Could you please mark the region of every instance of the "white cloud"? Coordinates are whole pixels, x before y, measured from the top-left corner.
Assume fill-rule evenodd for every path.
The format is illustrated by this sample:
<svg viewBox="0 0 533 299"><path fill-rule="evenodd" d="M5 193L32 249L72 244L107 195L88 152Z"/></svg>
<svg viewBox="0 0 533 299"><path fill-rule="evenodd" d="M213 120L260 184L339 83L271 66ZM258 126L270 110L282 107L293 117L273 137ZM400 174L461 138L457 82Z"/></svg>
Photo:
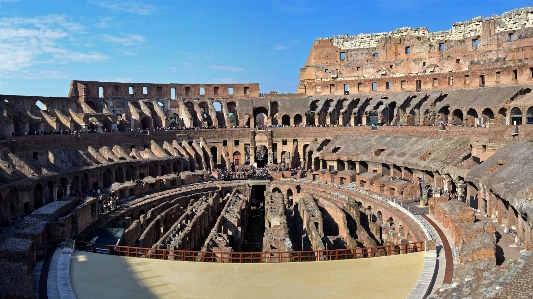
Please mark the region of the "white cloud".
<svg viewBox="0 0 533 299"><path fill-rule="evenodd" d="M289 48L279 43L276 43L274 47L271 49L278 51L285 50Z"/></svg>
<svg viewBox="0 0 533 299"><path fill-rule="evenodd" d="M157 10L154 5L146 4L142 2L138 1L88 1L91 3L107 9L121 11L143 15L150 15Z"/></svg>
<svg viewBox="0 0 533 299"><path fill-rule="evenodd" d="M135 34L128 34L120 36L115 36L107 34L101 34L102 38L107 42L118 44L120 44L124 46L132 46L146 41L146 40L143 36Z"/></svg>
<svg viewBox="0 0 533 299"><path fill-rule="evenodd" d="M96 52L86 53L69 49L69 47L73 47L77 36L85 33L85 27L61 15L48 15L46 16L28 18L16 17L0 18L0 73L2 77L13 76L13 72L21 72L23 77L25 69L41 64L53 64L75 62L84 62L88 63L106 60L107 56ZM37 69L32 71L38 73Z"/></svg>
<svg viewBox="0 0 533 299"><path fill-rule="evenodd" d="M96 26L94 27L101 28L109 28L110 26L109 21L111 21L112 17L99 17L100 21L94 25Z"/></svg>
<svg viewBox="0 0 533 299"><path fill-rule="evenodd" d="M225 71L236 72L244 70L244 68L231 66L225 66L213 64L215 65L209 65L208 69L213 70L218 70Z"/></svg>

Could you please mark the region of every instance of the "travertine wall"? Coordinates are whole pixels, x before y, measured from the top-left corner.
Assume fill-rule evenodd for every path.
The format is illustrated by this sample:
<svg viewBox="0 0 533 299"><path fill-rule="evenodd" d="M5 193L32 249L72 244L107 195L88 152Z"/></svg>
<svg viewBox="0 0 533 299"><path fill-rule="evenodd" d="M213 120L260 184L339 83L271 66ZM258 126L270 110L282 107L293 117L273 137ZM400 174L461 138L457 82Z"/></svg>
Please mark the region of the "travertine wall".
<svg viewBox="0 0 533 299"><path fill-rule="evenodd" d="M407 91L461 88L531 83L533 82L530 60L533 56L532 46L533 8L529 7L507 12L501 15L488 18L477 17L469 21L455 23L449 31L429 32L427 28L413 28L405 27L389 32L351 36L345 35L317 39L313 45L305 66L300 71L300 82L296 92L311 95L322 95L329 94L338 95L381 92L388 91Z"/></svg>

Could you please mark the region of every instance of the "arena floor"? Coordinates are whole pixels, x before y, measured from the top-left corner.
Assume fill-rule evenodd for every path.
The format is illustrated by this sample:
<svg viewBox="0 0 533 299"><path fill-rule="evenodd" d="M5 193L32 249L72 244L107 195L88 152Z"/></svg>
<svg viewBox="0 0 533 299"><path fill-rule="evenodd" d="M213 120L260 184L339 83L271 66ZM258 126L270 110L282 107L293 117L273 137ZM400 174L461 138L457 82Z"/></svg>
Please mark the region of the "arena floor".
<svg viewBox="0 0 533 299"><path fill-rule="evenodd" d="M356 260L265 264L221 264L194 262L179 262L114 256L77 251L72 257L70 273L72 287L77 299L104 298L286 298L407 298L414 286L422 269L425 254L424 252L385 257L361 259Z"/></svg>

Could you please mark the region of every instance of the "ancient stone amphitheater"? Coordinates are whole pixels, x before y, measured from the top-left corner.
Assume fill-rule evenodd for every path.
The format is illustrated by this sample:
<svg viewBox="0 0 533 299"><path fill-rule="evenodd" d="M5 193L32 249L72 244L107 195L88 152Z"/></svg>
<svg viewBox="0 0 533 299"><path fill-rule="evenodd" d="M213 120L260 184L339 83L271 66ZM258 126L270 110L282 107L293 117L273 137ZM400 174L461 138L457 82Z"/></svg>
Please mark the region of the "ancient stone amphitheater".
<svg viewBox="0 0 533 299"><path fill-rule="evenodd" d="M241 265L253 273L264 272L282 276L305 264L316 268L300 272L319 276L331 266L351 265L332 281L363 271L353 260L379 261L386 264L371 280L385 282L391 298L532 298L533 161L533 7L454 24L449 31L430 32L425 28L404 28L384 33L316 39L303 69L295 94L261 93L258 84L169 84L72 81L67 97L0 95L0 272L0 298L99 298L83 292L83 275L95 257L162 262L179 268L195 265L191 275L207 275L221 265ZM382 298L368 288L315 290L321 279L298 282L298 287L314 291L305 298L323 297L323 291L338 297ZM393 269L398 257L421 257L416 264L401 264L415 279L401 287L394 284ZM270 291L268 285L254 295L206 293L204 297L303 297L288 285L281 294ZM264 264L286 268L278 273ZM196 287L208 290L210 281Z"/></svg>

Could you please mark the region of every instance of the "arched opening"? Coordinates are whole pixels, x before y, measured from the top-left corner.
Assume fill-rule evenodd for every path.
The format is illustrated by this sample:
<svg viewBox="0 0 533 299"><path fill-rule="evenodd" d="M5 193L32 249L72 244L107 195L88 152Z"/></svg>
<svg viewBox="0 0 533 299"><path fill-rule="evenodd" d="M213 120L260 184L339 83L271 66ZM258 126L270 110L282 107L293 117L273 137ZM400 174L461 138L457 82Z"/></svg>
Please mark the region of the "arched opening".
<svg viewBox="0 0 533 299"><path fill-rule="evenodd" d="M337 160L336 161L336 170L340 171L344 171L345 169L345 162L339 159Z"/></svg>
<svg viewBox="0 0 533 299"><path fill-rule="evenodd" d="M410 168L406 167L404 167L403 178L407 180L413 180L413 172Z"/></svg>
<svg viewBox="0 0 533 299"><path fill-rule="evenodd" d="M84 173L81 180L81 189L84 193L85 192L89 190L89 181L88 174L86 173Z"/></svg>
<svg viewBox="0 0 533 299"><path fill-rule="evenodd" d="M154 177L158 176L157 175L157 165L153 164L150 164L149 167L149 176Z"/></svg>
<svg viewBox="0 0 533 299"><path fill-rule="evenodd" d="M462 125L463 123L463 112L459 109L457 109L453 111L453 115L452 124L457 125Z"/></svg>
<svg viewBox="0 0 533 299"><path fill-rule="evenodd" d="M146 214L146 211L143 209L142 208L139 212L138 217L136 218L140 219L141 216Z"/></svg>
<svg viewBox="0 0 533 299"><path fill-rule="evenodd" d="M285 126L289 126L290 124L290 119L289 115L283 115L282 118L282 125Z"/></svg>
<svg viewBox="0 0 533 299"><path fill-rule="evenodd" d="M321 169L320 166L320 159L319 157L315 157L313 160L313 169L316 171Z"/></svg>
<svg viewBox="0 0 533 299"><path fill-rule="evenodd" d="M201 122L201 126L204 127L209 127L213 126L213 120L209 112L209 107L207 102L202 102L198 105L200 109L200 114L202 118Z"/></svg>
<svg viewBox="0 0 533 299"><path fill-rule="evenodd" d="M391 174L390 167L388 164L382 163L382 175L390 176L389 175Z"/></svg>
<svg viewBox="0 0 533 299"><path fill-rule="evenodd" d="M482 112L481 118L482 117L484 125L485 124L492 124L494 121L494 115L493 111L489 108L485 108Z"/></svg>
<svg viewBox="0 0 533 299"><path fill-rule="evenodd" d="M241 164L241 153L239 151L235 151L233 154L233 162L234 166L240 166Z"/></svg>
<svg viewBox="0 0 533 299"><path fill-rule="evenodd" d="M171 164L170 166L169 162L165 162L167 163L162 163L161 166L161 175L167 175L171 173Z"/></svg>
<svg viewBox="0 0 533 299"><path fill-rule="evenodd" d="M289 188L287 191L286 200L286 204L288 208L292 208L293 204L293 193L292 189Z"/></svg>
<svg viewBox="0 0 533 299"><path fill-rule="evenodd" d="M308 112L305 114L306 118L306 125L310 126L314 126L315 124L315 119L314 114L315 116L314 112Z"/></svg>
<svg viewBox="0 0 533 299"><path fill-rule="evenodd" d="M294 117L294 124L295 126L299 126L302 122L302 115L298 114L297 113Z"/></svg>
<svg viewBox="0 0 533 299"><path fill-rule="evenodd" d="M134 178L135 170L133 166L129 165L128 167L127 165L126 172L126 176L125 180L128 181L132 181Z"/></svg>
<svg viewBox="0 0 533 299"><path fill-rule="evenodd" d="M142 131L143 130L151 130L151 121L150 117L146 116L143 116L140 122Z"/></svg>
<svg viewBox="0 0 533 299"><path fill-rule="evenodd" d="M276 187L272 189L271 192L272 193L277 193L282 194L281 190L277 187Z"/></svg>
<svg viewBox="0 0 533 299"><path fill-rule="evenodd" d="M219 164L219 160L217 147L216 146L212 146L210 149L210 152L212 156L213 160L213 162L218 169Z"/></svg>
<svg viewBox="0 0 533 299"><path fill-rule="evenodd" d="M254 117L255 125L258 126L264 126L268 123L266 123L268 114L268 110L266 108L262 107L259 107L254 109Z"/></svg>
<svg viewBox="0 0 533 299"><path fill-rule="evenodd" d="M441 108L440 108L438 112L438 121L443 121L444 123L448 123L449 114L450 114L449 106L445 106Z"/></svg>
<svg viewBox="0 0 533 299"><path fill-rule="evenodd" d="M89 120L89 122L87 126L87 131L91 133L95 133L98 132L98 128L100 123L96 117L90 117Z"/></svg>
<svg viewBox="0 0 533 299"><path fill-rule="evenodd" d="M96 104L92 101L86 101L86 103L85 101L86 105L90 107L90 108L96 112L98 112L97 109Z"/></svg>
<svg viewBox="0 0 533 299"><path fill-rule="evenodd" d="M256 159L257 167L264 167L268 162L268 150L266 146L264 145L261 146L257 148L256 149Z"/></svg>
<svg viewBox="0 0 533 299"><path fill-rule="evenodd" d="M10 218L9 216L6 220L7 221L4 221L7 226L9 224L9 220L18 218L18 214L16 208L16 206L13 200L12 199L9 203ZM25 214L29 214L30 212L28 207L28 211L25 210L24 212ZM26 204L25 207L26 209Z"/></svg>
<svg viewBox="0 0 533 299"><path fill-rule="evenodd" d="M533 124L533 107L529 107L526 114L527 122L527 124Z"/></svg>
<svg viewBox="0 0 533 299"><path fill-rule="evenodd" d="M521 110L517 107L515 107L511 109L510 117L511 119L511 124L514 125L521 125L522 123L522 114Z"/></svg>
<svg viewBox="0 0 533 299"><path fill-rule="evenodd" d="M124 169L122 167L118 167L116 171L115 172L115 176L114 180L115 182L124 183Z"/></svg>
<svg viewBox="0 0 533 299"><path fill-rule="evenodd" d="M75 176L72 181L71 184L71 192L74 193L80 192L80 178L77 176Z"/></svg>
<svg viewBox="0 0 533 299"><path fill-rule="evenodd" d="M60 200L64 197L68 197L70 195L66 193L68 192L67 191L68 181L66 178L61 178L60 181L60 187L58 191L57 196L58 200Z"/></svg>
<svg viewBox="0 0 533 299"><path fill-rule="evenodd" d="M104 170L102 179L103 181L103 188L108 188L112 185L113 181L113 176L112 171L108 168Z"/></svg>
<svg viewBox="0 0 533 299"><path fill-rule="evenodd" d="M475 119L478 118L478 114L476 110L472 108L470 108L467 112L467 118L466 125L472 126L475 125Z"/></svg>
<svg viewBox="0 0 533 299"><path fill-rule="evenodd" d="M178 173L182 171L182 165L180 161L175 161L174 164L173 169L174 173Z"/></svg>
<svg viewBox="0 0 533 299"><path fill-rule="evenodd" d="M54 185L52 181L49 181L47 184L46 194L45 199L45 204L46 204L50 203L54 201Z"/></svg>
<svg viewBox="0 0 533 299"><path fill-rule="evenodd" d="M368 172L368 163L364 161L359 161L359 173L363 173Z"/></svg>
<svg viewBox="0 0 533 299"><path fill-rule="evenodd" d="M34 208L35 210L43 206L43 200L44 196L43 187L41 184L37 184L34 188Z"/></svg>
<svg viewBox="0 0 533 299"><path fill-rule="evenodd" d="M239 122L238 115L236 109L236 103L234 102L228 102L227 104L229 115L228 114L230 125L231 127L240 125L239 124Z"/></svg>
<svg viewBox="0 0 533 299"><path fill-rule="evenodd" d="M104 120L103 125L103 130L106 132L110 132L114 129L113 126L113 122L111 118L110 117L106 117Z"/></svg>
<svg viewBox="0 0 533 299"><path fill-rule="evenodd" d="M500 119L500 124L505 125L507 124L507 109L503 108L500 108L498 111L498 116Z"/></svg>

